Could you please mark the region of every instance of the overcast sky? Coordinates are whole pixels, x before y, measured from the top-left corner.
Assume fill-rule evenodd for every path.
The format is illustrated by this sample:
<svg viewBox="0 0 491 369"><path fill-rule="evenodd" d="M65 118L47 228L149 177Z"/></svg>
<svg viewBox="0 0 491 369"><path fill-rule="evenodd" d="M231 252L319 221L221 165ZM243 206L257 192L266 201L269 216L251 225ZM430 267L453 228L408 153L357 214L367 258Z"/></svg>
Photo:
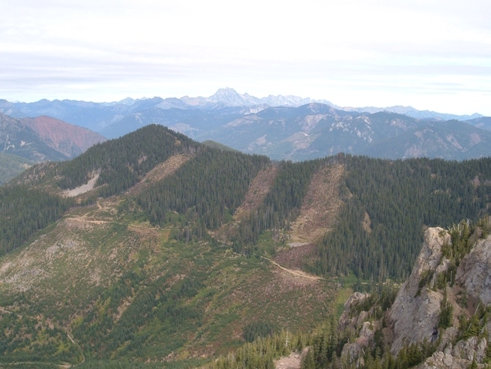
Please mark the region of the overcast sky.
<svg viewBox="0 0 491 369"><path fill-rule="evenodd" d="M172 1L128 0L109 1L101 0L0 0L0 97L12 101L34 101L42 98L77 99L95 101L113 101L128 97L210 96L220 87L228 87L260 97L272 94L288 94L329 100L341 106L379 106L404 105L450 113L479 113L491 116L491 0L379 0L323 0L281 1L257 0L239 1L213 0Z"/></svg>

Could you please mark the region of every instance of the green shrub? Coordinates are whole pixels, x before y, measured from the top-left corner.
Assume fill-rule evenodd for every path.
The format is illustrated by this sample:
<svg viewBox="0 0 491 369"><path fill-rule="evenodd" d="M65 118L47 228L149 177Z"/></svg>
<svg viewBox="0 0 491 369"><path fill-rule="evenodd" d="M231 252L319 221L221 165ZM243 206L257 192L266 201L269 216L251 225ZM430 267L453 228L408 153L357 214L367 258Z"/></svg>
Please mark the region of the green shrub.
<svg viewBox="0 0 491 369"><path fill-rule="evenodd" d="M257 321L259 322L253 322L244 327L243 332L243 338L248 342L253 342L256 338L261 337L266 337L272 335L274 331L273 325L267 322Z"/></svg>

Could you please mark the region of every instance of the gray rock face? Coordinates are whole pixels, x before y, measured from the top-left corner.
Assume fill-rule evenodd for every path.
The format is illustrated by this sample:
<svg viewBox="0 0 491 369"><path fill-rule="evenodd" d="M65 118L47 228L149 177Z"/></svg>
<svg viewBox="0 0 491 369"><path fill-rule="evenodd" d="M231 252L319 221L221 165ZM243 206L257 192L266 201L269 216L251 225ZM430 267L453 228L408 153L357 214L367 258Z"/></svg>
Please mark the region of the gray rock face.
<svg viewBox="0 0 491 369"><path fill-rule="evenodd" d="M356 368L364 365L364 361L363 356L364 352L362 347L357 343L348 343L343 346L343 349L341 355L341 360L350 364L354 364Z"/></svg>
<svg viewBox="0 0 491 369"><path fill-rule="evenodd" d="M374 333L374 326L371 322L367 321L369 318L369 312L365 311L362 311L357 315L351 317L351 312L353 308L367 299L370 295L366 293L355 292L349 297L344 306L344 311L339 320L339 329L350 331L353 333L358 332L356 335L358 336L354 342L350 342L344 345L341 355L342 360L359 367L364 365L364 351L369 345L373 343Z"/></svg>
<svg viewBox="0 0 491 369"><path fill-rule="evenodd" d="M457 270L456 279L459 284L465 287L468 294L481 300L485 305L489 305L491 302L491 235L487 239L478 241L469 254L464 257Z"/></svg>
<svg viewBox="0 0 491 369"><path fill-rule="evenodd" d="M445 350L436 352L416 368L420 369L467 369L475 358L476 363L483 363L486 356L487 342L485 338L479 339L476 337L472 337L464 341L460 341L454 346L448 344ZM485 364L478 364L478 368L485 367Z"/></svg>
<svg viewBox="0 0 491 369"><path fill-rule="evenodd" d="M400 289L395 301L389 312L389 319L393 326L394 340L390 351L395 355L406 344L421 342L425 339L430 340L435 326L437 326L440 312L440 304L443 298L441 293L429 290L424 287L420 287L420 281L424 276L434 272L442 259L442 255L441 246L446 242L450 242L450 238L447 232L440 228L428 228L425 233L425 240L421 251L411 274L409 278Z"/></svg>
<svg viewBox="0 0 491 369"><path fill-rule="evenodd" d="M355 317L350 317L350 314L352 307L357 305L362 302L370 295L366 293L354 292L348 299L345 303L343 312L339 320L339 326L341 330L345 329L349 326L354 326L358 325L358 320L365 318L361 316L363 315L367 316L367 312L361 312L359 317L353 316Z"/></svg>
<svg viewBox="0 0 491 369"><path fill-rule="evenodd" d="M491 236L484 240L478 240L471 250L460 262L444 258L441 246L451 242L449 233L441 228L430 228L426 230L423 246L410 276L400 289L392 306L385 314L383 319L373 320L375 307L367 307L368 311L362 311L354 316L354 307L370 295L358 293L353 294L345 305L345 311L341 317L339 327L350 332L354 338L342 348L342 360L357 367L363 366L363 353L375 347L375 332L381 330L385 343L390 345L391 352L395 355L406 345L416 343L431 342L441 314L441 303L445 296L453 311L451 326L445 329L439 327L436 351L415 368L422 369L467 369L475 359L478 369L484 369L486 365L488 338L482 336L483 330L480 335L459 340L460 330L458 317L462 316L468 319L476 312L477 306L489 306L491 302ZM436 283L439 275L448 278L450 267L459 264L456 271L454 284L447 280L444 290L441 284L441 279ZM462 298L459 302L459 296L470 296L476 301L467 303ZM489 333L491 329L491 319L479 324L485 324ZM476 237L481 234L481 230L476 230Z"/></svg>
<svg viewBox="0 0 491 369"><path fill-rule="evenodd" d="M475 358L477 362L482 362L486 355L486 351L487 343L485 338L481 339L477 337L470 337L469 339L457 342L452 351L453 356L459 358L467 360L471 362Z"/></svg>

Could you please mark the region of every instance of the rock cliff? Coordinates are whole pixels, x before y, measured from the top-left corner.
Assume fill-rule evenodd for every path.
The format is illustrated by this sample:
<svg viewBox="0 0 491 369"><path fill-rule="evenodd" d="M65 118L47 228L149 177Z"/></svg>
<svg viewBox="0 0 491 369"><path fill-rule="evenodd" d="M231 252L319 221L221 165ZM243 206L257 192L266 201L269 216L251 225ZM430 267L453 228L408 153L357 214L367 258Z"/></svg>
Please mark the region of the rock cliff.
<svg viewBox="0 0 491 369"><path fill-rule="evenodd" d="M435 272L443 272L445 267L448 263L442 262L442 244L450 242L450 235L441 228L428 228L425 233L425 240L409 279L405 282L399 291L395 300L388 314L389 320L392 324L393 328L394 339L391 348L392 354L397 354L404 345L418 342L422 342L425 338L429 340L432 338L433 330L438 324L440 312L440 305L444 295L439 291L434 291L423 286L426 280L434 278Z"/></svg>
<svg viewBox="0 0 491 369"><path fill-rule="evenodd" d="M339 329L346 331L351 338L344 346L342 352L343 360L358 367L364 365L364 354L370 350L374 352L384 346L393 356L404 355L413 347L420 351L422 356L415 367L423 369L436 368L454 369L467 368L471 365L477 368L485 368L489 361L488 345L491 322L489 311L491 300L491 236L484 236L480 227L471 230L468 223L462 223L449 230L438 228L428 228L425 232L424 243L410 276L400 288L390 308L386 310L377 305L378 300L367 294L356 293L345 303L345 310L340 319Z"/></svg>

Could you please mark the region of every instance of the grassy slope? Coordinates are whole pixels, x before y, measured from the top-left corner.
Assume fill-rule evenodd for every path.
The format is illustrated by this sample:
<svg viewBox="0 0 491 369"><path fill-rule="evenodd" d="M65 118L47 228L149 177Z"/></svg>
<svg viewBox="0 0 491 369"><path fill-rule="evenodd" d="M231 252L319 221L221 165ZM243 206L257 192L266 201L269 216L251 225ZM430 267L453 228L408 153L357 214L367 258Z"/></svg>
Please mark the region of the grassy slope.
<svg viewBox="0 0 491 369"><path fill-rule="evenodd" d="M331 283L324 281L313 282L289 275L262 259L244 257L217 245L213 241L185 244L172 239L172 229L153 227L130 218L116 216L118 201L113 198L89 207L74 209L30 245L7 255L1 261L0 309L24 318L11 323L21 334L26 319L32 319L31 326L52 326L53 330L35 331L35 339L20 343L17 349L22 355L7 351L1 361L43 361L79 363L83 360L115 359L184 360L188 358L224 352L243 343L241 335L244 326L254 320L270 322L279 329L286 328L294 330L312 328L318 319L326 315L335 290ZM69 333L77 344L70 343ZM7 346L16 340L10 337Z"/></svg>

